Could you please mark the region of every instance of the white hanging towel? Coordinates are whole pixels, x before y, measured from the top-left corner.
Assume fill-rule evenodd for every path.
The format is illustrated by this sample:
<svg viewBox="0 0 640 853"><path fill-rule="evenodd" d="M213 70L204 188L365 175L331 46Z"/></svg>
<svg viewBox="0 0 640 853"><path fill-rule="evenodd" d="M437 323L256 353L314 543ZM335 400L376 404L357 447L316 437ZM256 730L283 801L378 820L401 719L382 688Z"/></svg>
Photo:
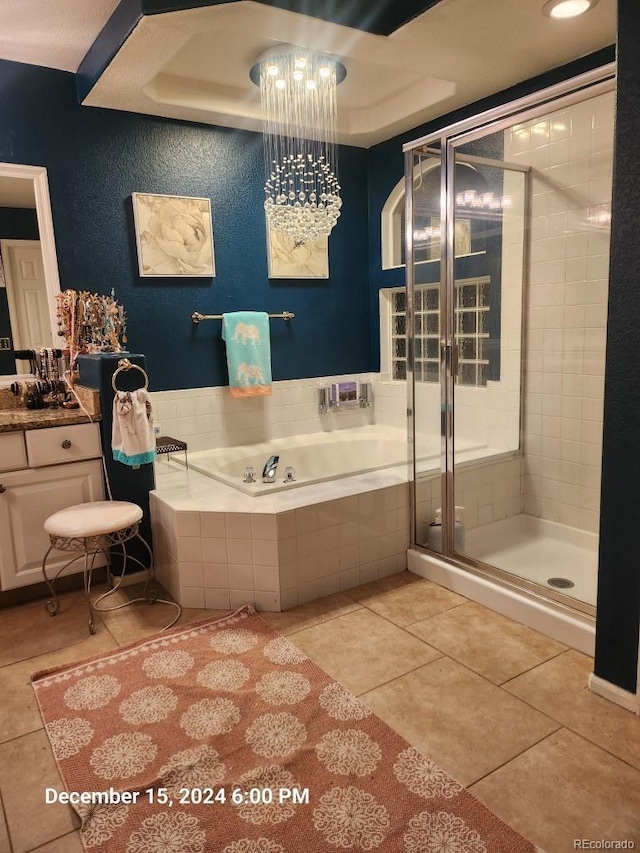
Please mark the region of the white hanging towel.
<svg viewBox="0 0 640 853"><path fill-rule="evenodd" d="M112 444L113 458L121 463L134 467L153 462L156 456L156 449L151 402L147 391L143 388L132 391L117 391L114 396L113 409Z"/></svg>

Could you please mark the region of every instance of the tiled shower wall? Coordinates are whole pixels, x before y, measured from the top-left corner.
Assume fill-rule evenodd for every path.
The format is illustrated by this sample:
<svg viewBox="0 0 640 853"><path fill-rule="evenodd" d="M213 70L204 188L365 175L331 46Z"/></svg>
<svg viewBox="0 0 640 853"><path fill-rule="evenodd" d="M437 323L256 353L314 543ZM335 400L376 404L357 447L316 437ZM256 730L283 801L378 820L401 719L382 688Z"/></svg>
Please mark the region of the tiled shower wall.
<svg viewBox="0 0 640 853"><path fill-rule="evenodd" d="M609 93L551 114L545 119L514 127L505 133L505 160L532 166L532 210L529 288L526 303L524 413L523 508L526 513L593 532L598 531L607 307L614 107L614 93Z"/></svg>
<svg viewBox="0 0 640 853"><path fill-rule="evenodd" d="M519 514L522 510L521 481L521 457L515 457L477 463L459 470L456 475L456 493L455 504L464 507L464 526L468 530ZM436 509L442 506L441 489L441 479L439 475L433 475L416 482L416 539L419 544L427 544L429 536L429 523L435 519Z"/></svg>

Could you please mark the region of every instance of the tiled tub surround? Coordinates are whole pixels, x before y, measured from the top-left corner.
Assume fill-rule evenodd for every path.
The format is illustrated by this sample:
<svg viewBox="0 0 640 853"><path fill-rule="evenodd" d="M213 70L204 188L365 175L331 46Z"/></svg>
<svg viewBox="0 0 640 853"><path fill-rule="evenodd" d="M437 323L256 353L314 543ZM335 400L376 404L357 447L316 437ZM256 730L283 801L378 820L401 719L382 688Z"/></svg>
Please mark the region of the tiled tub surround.
<svg viewBox="0 0 640 853"><path fill-rule="evenodd" d="M406 465L255 498L199 473L160 461L156 467L157 489L150 495L156 569L159 581L186 607L228 608L250 603L263 610L280 611L405 569L409 538L409 498Z"/></svg>
<svg viewBox="0 0 640 853"><path fill-rule="evenodd" d="M276 381L272 383L273 392L272 396L240 399L230 396L228 387L222 386L155 392L151 393L155 422L161 424L161 433L186 441L191 452L238 445L251 445L267 441L312 433L394 421L391 425L406 428L406 391L402 385L402 403L394 396L388 405L388 395L379 380L379 374L362 373L342 376L328 376L297 380ZM321 415L318 411L318 389L324 385L353 380L373 383L373 403L370 407L344 410ZM399 424L397 414L400 410L405 415Z"/></svg>
<svg viewBox="0 0 640 853"><path fill-rule="evenodd" d="M193 470L183 471L177 461L159 460L156 469L157 489L150 497L156 564L159 579L185 607L230 607L251 601L264 610L280 610L405 569L409 535L407 461L396 467L255 498ZM196 462L201 451L248 446L316 433L342 433L365 428L388 427L397 437L406 435L406 385L381 383L376 373L273 382L273 396L238 400L230 397L226 386L152 393L155 419L164 433L188 442L190 461ZM331 383L352 380L373 382L373 406L319 415L318 388ZM287 463L283 457L278 476Z"/></svg>
<svg viewBox="0 0 640 853"><path fill-rule="evenodd" d="M256 497L193 471L181 471L177 455L175 462L157 461L157 487L151 501L156 559L160 579L183 605L225 607L252 601L262 609L279 610L406 568L409 522L407 464ZM292 436L301 437L320 432L340 437L386 428L387 434L395 433L398 448L406 431L406 383L380 381L378 373L275 382L273 397L234 401L223 387L161 392L153 394L154 411L163 433L188 441L190 462L197 464L203 450L229 448L227 455ZM520 513L520 459L507 455L517 444L517 421L504 416L514 396L496 382L488 389L463 389L477 404L465 406L458 422L474 421L477 428L458 435L457 458L462 465L457 483L468 529ZM437 416L432 433L422 433L417 441L421 475L418 490L420 529L424 541L439 500L439 403L429 407ZM372 407L322 415L317 412L317 393L319 386L355 378L373 383L374 402ZM239 485L243 465L239 462L235 476ZM282 455L278 479L288 461ZM422 388L425 398L434 393L434 388Z"/></svg>

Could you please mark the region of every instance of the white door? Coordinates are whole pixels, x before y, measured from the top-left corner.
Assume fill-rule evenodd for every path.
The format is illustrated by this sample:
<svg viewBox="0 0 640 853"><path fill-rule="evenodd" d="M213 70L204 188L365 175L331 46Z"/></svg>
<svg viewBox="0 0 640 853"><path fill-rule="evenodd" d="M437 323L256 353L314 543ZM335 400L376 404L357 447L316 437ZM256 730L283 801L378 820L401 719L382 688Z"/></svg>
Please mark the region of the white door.
<svg viewBox="0 0 640 853"><path fill-rule="evenodd" d="M31 240L3 240L0 244L0 250L4 264L14 349L39 349L43 347L53 347L49 305L40 242ZM28 372L28 362L20 362L17 370Z"/></svg>

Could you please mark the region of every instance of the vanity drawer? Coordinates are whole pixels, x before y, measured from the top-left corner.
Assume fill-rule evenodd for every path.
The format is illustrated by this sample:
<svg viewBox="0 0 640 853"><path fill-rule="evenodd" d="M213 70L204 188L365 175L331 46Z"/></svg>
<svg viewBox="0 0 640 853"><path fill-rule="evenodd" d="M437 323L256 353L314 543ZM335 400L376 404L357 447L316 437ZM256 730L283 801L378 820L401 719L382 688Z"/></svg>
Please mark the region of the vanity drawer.
<svg viewBox="0 0 640 853"><path fill-rule="evenodd" d="M0 471L18 470L27 467L27 455L22 431L0 434Z"/></svg>
<svg viewBox="0 0 640 853"><path fill-rule="evenodd" d="M99 430L98 424L88 424L55 427L29 431L25 432L29 463L31 467L38 467L93 458L100 456L101 452Z"/></svg>

